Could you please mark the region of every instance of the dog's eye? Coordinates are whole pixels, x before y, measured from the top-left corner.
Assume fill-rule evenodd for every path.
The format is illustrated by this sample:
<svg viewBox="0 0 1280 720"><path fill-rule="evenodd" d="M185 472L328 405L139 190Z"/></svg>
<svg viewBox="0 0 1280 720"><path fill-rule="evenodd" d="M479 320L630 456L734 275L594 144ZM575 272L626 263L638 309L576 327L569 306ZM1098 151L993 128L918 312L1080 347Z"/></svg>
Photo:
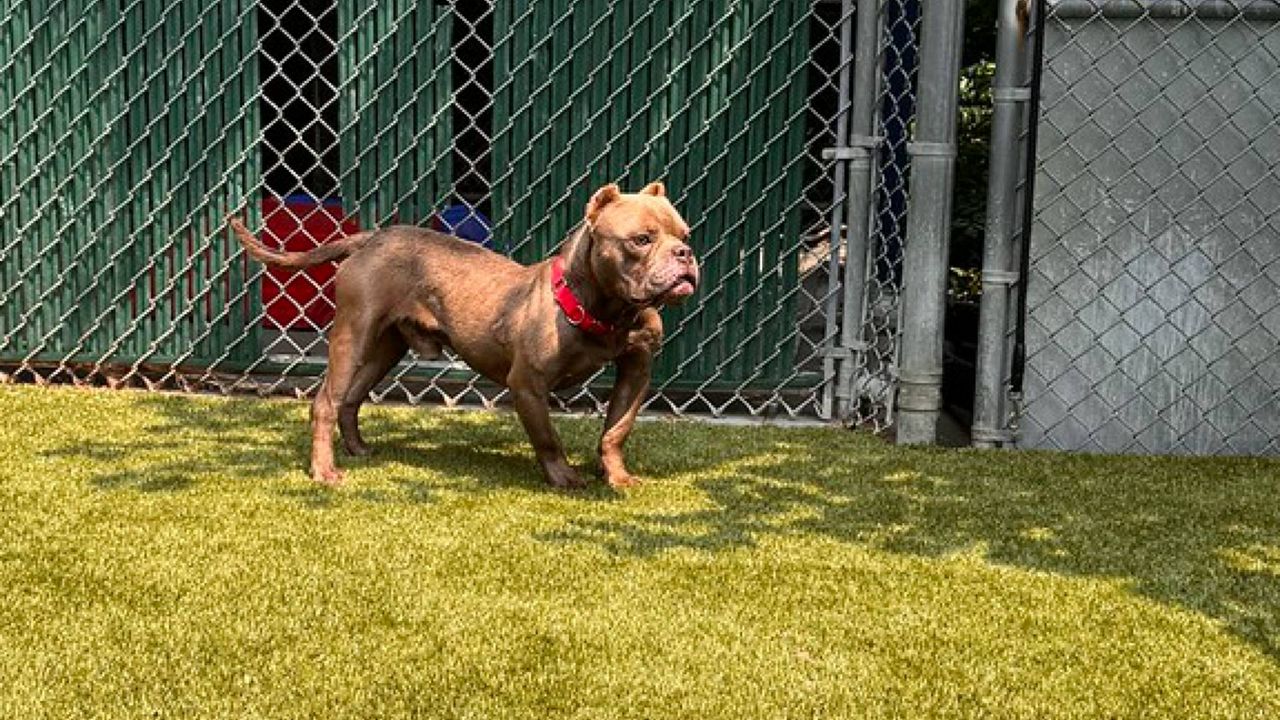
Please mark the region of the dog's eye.
<svg viewBox="0 0 1280 720"><path fill-rule="evenodd" d="M646 246L652 244L654 240L653 234L648 233L632 236L631 241L638 246Z"/></svg>

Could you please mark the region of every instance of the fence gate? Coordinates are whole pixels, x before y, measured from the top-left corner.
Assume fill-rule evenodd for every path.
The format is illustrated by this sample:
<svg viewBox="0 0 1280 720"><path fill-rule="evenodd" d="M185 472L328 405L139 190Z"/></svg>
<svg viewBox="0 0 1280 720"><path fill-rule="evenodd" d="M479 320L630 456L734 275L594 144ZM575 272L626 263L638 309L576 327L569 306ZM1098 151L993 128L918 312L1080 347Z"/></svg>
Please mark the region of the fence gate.
<svg viewBox="0 0 1280 720"><path fill-rule="evenodd" d="M892 416L909 129L912 125L918 0L819 2L736 0L433 2L426 0L140 0L136 2L0 0L0 366L22 377L243 391L313 391L324 368L324 330L332 317L331 266L291 276L249 265L221 224L228 211L244 212L269 243L297 250L391 221L439 227L529 262L548 256L576 222L593 188L611 181L632 189L661 178L691 225L707 283L689 304L664 312L668 331L648 408L659 411L832 417L884 426ZM374 397L493 404L503 395L456 362L414 360L396 368ZM601 406L608 371L559 398L564 405ZM851 101L860 86L869 127L855 128Z"/></svg>
<svg viewBox="0 0 1280 720"><path fill-rule="evenodd" d="M1025 186L1009 171L1004 197L1030 185L1024 217L1015 231L1010 210L1007 238L989 230L985 277L1005 286L1016 280L1017 295L986 292L983 299L984 332L974 437L981 444L1014 443L1022 446L1098 452L1255 455L1280 453L1280 245L1275 238L1280 97L1275 81L1280 72L1280 4L1269 2L1046 0L1037 7L1031 68L1037 111L1028 115ZM1010 86L996 88L997 98L1025 98L1020 77L1009 76ZM1015 144L1014 113L1008 116L1009 147ZM1010 36L1005 49L1022 47Z"/></svg>
<svg viewBox="0 0 1280 720"><path fill-rule="evenodd" d="M1280 8L1274 3L1210 3L1152 2L1143 7L1060 0L1047 6L1032 234L1028 256L1025 393L1020 442L1029 446L1113 452L1268 454L1280 453L1280 244L1275 237L1280 96L1275 81L1280 71Z"/></svg>

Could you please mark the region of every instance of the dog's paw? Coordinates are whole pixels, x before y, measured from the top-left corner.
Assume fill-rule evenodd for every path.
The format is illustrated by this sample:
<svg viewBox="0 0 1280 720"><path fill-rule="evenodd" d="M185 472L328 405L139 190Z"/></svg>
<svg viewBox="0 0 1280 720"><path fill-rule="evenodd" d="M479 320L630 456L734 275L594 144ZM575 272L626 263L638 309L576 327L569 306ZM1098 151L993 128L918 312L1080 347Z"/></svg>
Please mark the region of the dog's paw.
<svg viewBox="0 0 1280 720"><path fill-rule="evenodd" d="M343 472L339 469L333 466L322 468L313 468L312 473L312 479L317 483L333 487L341 485L344 478Z"/></svg>
<svg viewBox="0 0 1280 720"><path fill-rule="evenodd" d="M641 478L626 472L612 474L605 478L607 483L614 489L621 490L633 488L641 484Z"/></svg>
<svg viewBox="0 0 1280 720"><path fill-rule="evenodd" d="M370 447L362 442L348 442L343 445L350 456L360 457L370 455L372 451Z"/></svg>
<svg viewBox="0 0 1280 720"><path fill-rule="evenodd" d="M576 470L566 464L549 465L544 468L548 483L554 487L562 489L578 489L586 486L586 482Z"/></svg>

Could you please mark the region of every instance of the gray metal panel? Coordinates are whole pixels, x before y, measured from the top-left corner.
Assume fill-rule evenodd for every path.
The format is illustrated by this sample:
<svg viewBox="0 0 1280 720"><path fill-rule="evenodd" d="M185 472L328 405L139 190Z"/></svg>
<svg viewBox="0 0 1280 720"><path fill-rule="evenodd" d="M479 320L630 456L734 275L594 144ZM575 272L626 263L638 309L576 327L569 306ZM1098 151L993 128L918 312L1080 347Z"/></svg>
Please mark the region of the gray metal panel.
<svg viewBox="0 0 1280 720"><path fill-rule="evenodd" d="M1274 454L1280 451L1280 359L1280 179L1275 171L1280 152L1280 27L1246 18L1063 17L1047 17L1027 313L1027 359L1020 445L1109 452L1224 454Z"/></svg>

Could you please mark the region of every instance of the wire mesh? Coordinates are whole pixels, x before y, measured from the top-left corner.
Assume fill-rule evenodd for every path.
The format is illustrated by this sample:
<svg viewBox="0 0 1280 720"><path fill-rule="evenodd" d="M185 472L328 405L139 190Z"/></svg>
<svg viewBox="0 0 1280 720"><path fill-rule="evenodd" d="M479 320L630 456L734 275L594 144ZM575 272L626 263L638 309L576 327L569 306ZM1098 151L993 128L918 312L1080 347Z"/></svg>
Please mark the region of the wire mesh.
<svg viewBox="0 0 1280 720"><path fill-rule="evenodd" d="M835 126L848 105L838 82L850 59L840 31L851 19L852 2L662 0L639 5L608 0L519 0L511 3L396 0L178 0L69 0L47 3L13 0L0 6L0 362L10 375L38 380L257 393L313 393L325 366L325 331L333 316L332 265L293 274L263 269L245 260L221 225L227 212L244 212L270 246L303 250L370 226L409 222L448 231L529 263L548 255L578 219L592 188L615 181L633 189L661 177L690 223L707 282L691 304L664 313L668 331L647 410L687 414L831 417L821 398L831 380L821 371L842 320L832 316L848 228L831 228L831 208L847 199L823 150L841 144ZM915 0L886 2L880 123L884 132L867 294L859 406L850 421L881 427L891 421L906 168L905 143L913 112ZM424 362L410 356L373 392L374 399L495 405L505 394L451 358ZM600 410L607 395L608 371L559 396L561 406Z"/></svg>
<svg viewBox="0 0 1280 720"><path fill-rule="evenodd" d="M1067 1L1048 3L1027 292L1025 380L1019 443L1030 446L1117 452L1272 454L1280 451L1280 243L1276 242L1277 177L1280 53L1279 13L1274 3L1145 3L1141 6Z"/></svg>

